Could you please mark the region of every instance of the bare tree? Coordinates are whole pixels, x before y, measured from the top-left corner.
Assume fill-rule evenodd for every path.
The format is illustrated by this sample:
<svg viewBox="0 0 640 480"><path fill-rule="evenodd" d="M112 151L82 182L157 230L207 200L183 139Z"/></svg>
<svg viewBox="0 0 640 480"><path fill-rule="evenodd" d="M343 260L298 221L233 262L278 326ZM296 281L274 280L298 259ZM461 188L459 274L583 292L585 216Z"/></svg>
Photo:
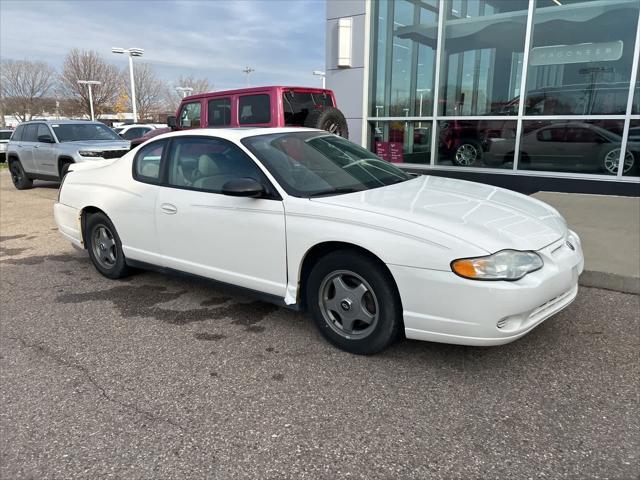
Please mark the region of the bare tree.
<svg viewBox="0 0 640 480"><path fill-rule="evenodd" d="M25 60L15 61L3 61L1 65L0 88L1 92L0 99L3 113L14 115L20 122L28 120L33 116L41 112L42 106L40 100L50 92L56 83L55 70L44 62L34 62Z"/></svg>
<svg viewBox="0 0 640 480"><path fill-rule="evenodd" d="M116 100L122 79L117 67L106 62L102 56L95 51L73 49L68 53L63 66L63 70L60 80L62 94L67 98L75 100L81 111L88 115L90 111L90 105L88 89L86 85L78 84L78 80L87 80L100 81L101 85L95 85L92 90L94 110L97 117L109 110Z"/></svg>
<svg viewBox="0 0 640 480"><path fill-rule="evenodd" d="M135 84L136 102L139 118L143 120L151 118L155 114L159 113L163 108L162 102L164 91L164 84L158 77L152 67L148 63L137 62L134 66L134 78ZM127 95L130 97L131 95L129 82L125 82Z"/></svg>
<svg viewBox="0 0 640 480"><path fill-rule="evenodd" d="M213 85L205 78L195 78L192 76L185 77L181 76L175 82L166 85L165 92L165 108L169 111L175 111L183 96L182 93L177 91L176 88L181 87L191 88L193 90L186 95L188 95L213 91Z"/></svg>

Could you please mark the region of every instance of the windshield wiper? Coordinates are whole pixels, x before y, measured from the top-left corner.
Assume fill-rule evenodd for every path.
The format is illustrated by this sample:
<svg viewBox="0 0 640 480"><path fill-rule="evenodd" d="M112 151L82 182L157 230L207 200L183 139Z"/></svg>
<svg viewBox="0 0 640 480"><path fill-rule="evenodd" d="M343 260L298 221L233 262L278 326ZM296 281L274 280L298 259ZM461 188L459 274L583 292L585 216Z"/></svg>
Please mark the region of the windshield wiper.
<svg viewBox="0 0 640 480"><path fill-rule="evenodd" d="M322 196L326 196L342 194L353 193L362 191L362 189L355 188L351 187L341 187L337 188L333 188L307 194L309 198Z"/></svg>

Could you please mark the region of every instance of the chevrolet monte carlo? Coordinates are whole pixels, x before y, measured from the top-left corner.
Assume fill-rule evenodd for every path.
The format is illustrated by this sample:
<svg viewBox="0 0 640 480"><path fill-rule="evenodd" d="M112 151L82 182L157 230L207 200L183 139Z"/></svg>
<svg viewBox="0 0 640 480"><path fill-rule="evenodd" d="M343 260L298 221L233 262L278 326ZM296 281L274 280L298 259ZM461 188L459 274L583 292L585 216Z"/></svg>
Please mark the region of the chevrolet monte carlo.
<svg viewBox="0 0 640 480"><path fill-rule="evenodd" d="M326 339L342 349L363 355L379 352L402 334L412 339L478 346L499 345L518 339L575 300L583 260L580 240L553 207L529 197L492 186L432 176L411 176L353 143L324 131L299 128L270 129L207 129L176 132L158 136L119 159L73 165L62 186L53 212L60 232L78 247L87 249L95 268L108 278L119 279L135 268L185 273L244 288L283 306L307 310Z"/></svg>

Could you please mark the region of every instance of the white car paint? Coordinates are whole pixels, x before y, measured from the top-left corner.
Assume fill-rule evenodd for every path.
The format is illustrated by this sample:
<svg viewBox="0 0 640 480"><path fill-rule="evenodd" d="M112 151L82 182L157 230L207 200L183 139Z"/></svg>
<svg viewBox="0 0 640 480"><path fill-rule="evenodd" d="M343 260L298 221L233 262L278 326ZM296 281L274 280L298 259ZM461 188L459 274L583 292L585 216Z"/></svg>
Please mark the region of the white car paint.
<svg viewBox="0 0 640 480"><path fill-rule="evenodd" d="M77 246L83 246L79 219L83 208L92 207L105 211L114 224L121 238L126 258L180 270L276 296L288 305L296 305L300 298L301 269L305 256L313 247L325 242L351 243L369 251L386 264L397 285L402 303L406 337L410 338L468 345L496 345L513 341L571 303L577 293L578 277L584 267L580 240L554 208L538 200L496 187L439 177L423 176L401 183L362 192L309 199L289 196L264 166L239 142L245 137L269 133L302 131L298 128L275 129L201 129L160 135L147 143L170 136L193 135L219 137L233 142L252 158L282 196L282 201L242 198L141 183L132 178L132 162L138 149L114 161L73 166L65 181L54 214L61 233ZM505 249L534 250L544 259L544 267L516 281L479 281L462 278L453 273L449 264L454 259L487 255Z"/></svg>

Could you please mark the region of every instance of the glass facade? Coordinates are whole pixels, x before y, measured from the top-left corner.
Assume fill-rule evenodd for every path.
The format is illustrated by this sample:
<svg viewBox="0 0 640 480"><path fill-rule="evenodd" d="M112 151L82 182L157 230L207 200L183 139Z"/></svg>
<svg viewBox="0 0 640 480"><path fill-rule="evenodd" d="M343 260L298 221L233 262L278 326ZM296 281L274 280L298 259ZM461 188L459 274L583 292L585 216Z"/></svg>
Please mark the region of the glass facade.
<svg viewBox="0 0 640 480"><path fill-rule="evenodd" d="M640 176L640 76L638 72L638 28L640 0L373 0L372 5L369 118L371 147L382 158L394 162L446 168L488 169L526 173L534 171L557 175L616 177L620 179Z"/></svg>

